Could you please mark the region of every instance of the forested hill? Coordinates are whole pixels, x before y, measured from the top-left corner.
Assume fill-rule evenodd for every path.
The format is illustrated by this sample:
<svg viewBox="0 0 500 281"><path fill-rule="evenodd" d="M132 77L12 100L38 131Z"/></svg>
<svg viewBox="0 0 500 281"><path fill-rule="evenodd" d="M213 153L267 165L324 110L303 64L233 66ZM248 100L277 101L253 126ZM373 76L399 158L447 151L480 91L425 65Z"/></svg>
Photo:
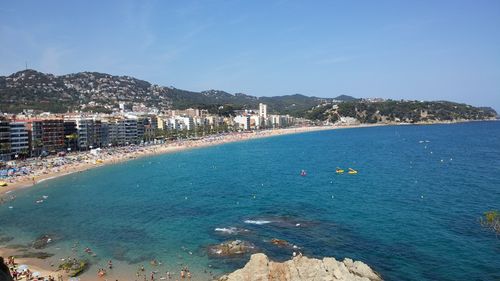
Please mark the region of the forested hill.
<svg viewBox="0 0 500 281"><path fill-rule="evenodd" d="M116 76L104 73L90 72L83 72L58 76L39 72L34 70L24 70L8 76L0 76L0 111L15 113L27 109L31 109L55 112L66 112L70 110L80 110L107 111L118 107L119 101L133 104L142 103L146 106L161 109L182 109L190 107L211 108L226 105L234 109L249 108L257 108L259 103L266 103L270 112L286 114L300 115L315 106L336 101L336 98L323 98L311 97L299 94L269 97L257 97L240 93L232 94L217 90L212 90L197 92L156 85L130 76ZM351 96L340 96L337 101L354 100Z"/></svg>
<svg viewBox="0 0 500 281"><path fill-rule="evenodd" d="M364 100L359 100L355 101L348 101L336 104L322 105L308 111L305 115L307 119L336 122L343 117L349 117L354 118L361 123L398 122L414 123L421 122L446 121L481 120L493 119L497 118L497 112L493 109L489 107L475 107L470 105L444 101L397 101L391 100L372 102Z"/></svg>

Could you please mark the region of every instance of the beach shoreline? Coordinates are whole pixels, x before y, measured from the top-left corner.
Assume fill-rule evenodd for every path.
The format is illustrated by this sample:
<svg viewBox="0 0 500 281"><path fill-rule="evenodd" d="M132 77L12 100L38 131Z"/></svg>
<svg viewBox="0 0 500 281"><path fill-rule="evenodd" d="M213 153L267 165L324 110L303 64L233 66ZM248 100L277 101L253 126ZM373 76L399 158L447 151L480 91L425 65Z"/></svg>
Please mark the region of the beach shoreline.
<svg viewBox="0 0 500 281"><path fill-rule="evenodd" d="M63 165L61 169L45 171L41 174L34 176L30 175L12 179L6 183L9 184L5 187L0 187L0 195L6 195L13 191L31 187L45 181L92 169L145 157L178 152L197 148L201 148L237 142L283 135L296 134L320 131L340 129L359 128L382 126L392 125L394 124L362 124L358 125L334 126L321 126L299 127L248 132L242 132L215 136L211 135L197 140L188 140L163 144L152 145L144 148L142 151L136 151L123 154L117 154L110 157L93 156L82 163L75 163ZM77 152L71 156L83 155L90 157L88 152Z"/></svg>
<svg viewBox="0 0 500 281"><path fill-rule="evenodd" d="M89 162L72 164L64 166L63 170L51 171L36 176L35 180L32 179L32 175L18 179L7 181L8 185L0 188L0 196L5 195L16 190L22 189L34 186L39 183L49 180L108 165L120 163L144 157L178 152L196 148L200 148L250 140L254 139L265 138L283 135L296 134L328 130L377 127L384 126L403 126L436 125L488 121L499 121L497 118L490 120L469 120L439 121L412 123L380 123L368 124L364 123L351 125L339 125L309 126L273 129L258 131L240 132L221 135L210 135L197 140L185 140L162 144L158 144L144 147L145 151L137 152L138 151L123 154L119 154L103 159L96 157ZM89 156L89 151L77 152L70 156L81 155ZM96 162L97 159L102 160L101 164ZM213 138L217 139L215 141L209 140Z"/></svg>

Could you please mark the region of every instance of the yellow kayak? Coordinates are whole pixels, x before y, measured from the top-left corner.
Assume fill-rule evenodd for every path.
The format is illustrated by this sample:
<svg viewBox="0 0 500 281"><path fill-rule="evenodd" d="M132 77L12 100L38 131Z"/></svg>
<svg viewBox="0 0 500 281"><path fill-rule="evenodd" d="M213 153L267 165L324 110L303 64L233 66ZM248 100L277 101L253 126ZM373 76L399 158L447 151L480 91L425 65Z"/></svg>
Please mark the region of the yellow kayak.
<svg viewBox="0 0 500 281"><path fill-rule="evenodd" d="M9 185L5 182L1 181L0 184L0 186L6 186Z"/></svg>
<svg viewBox="0 0 500 281"><path fill-rule="evenodd" d="M337 168L336 171L337 174L343 174L344 172L344 170L339 168Z"/></svg>
<svg viewBox="0 0 500 281"><path fill-rule="evenodd" d="M351 174L356 174L359 172L351 168L350 167L348 173Z"/></svg>

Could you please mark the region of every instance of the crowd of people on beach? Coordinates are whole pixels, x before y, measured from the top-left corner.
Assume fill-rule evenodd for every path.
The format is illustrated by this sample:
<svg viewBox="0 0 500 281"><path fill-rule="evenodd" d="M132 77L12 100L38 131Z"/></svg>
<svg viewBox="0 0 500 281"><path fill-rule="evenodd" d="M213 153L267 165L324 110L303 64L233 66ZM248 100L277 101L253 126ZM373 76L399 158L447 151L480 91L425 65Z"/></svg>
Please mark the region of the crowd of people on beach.
<svg viewBox="0 0 500 281"><path fill-rule="evenodd" d="M110 163L114 163L143 156L179 150L225 143L239 141L254 138L293 133L308 130L304 128L288 128L290 129L268 130L248 132L233 132L207 136L202 138L178 140L167 142L162 144L140 145L134 145L119 147L114 147L100 148L84 151L79 151L68 153L60 153L43 157L39 157L14 160L0 163L0 180L8 185L21 184L27 185L39 183L41 180L87 169L99 165ZM0 194L3 188L0 187ZM310 130L315 130L313 126Z"/></svg>
<svg viewBox="0 0 500 281"><path fill-rule="evenodd" d="M32 272L27 265L18 265L13 256L9 256L6 262L3 257L0 257L0 281L18 281L23 280L30 281L28 280L49 281L64 281L63 275L60 273L56 276L49 275L45 277L41 276L39 272ZM173 275L167 270L164 275L160 275L159 271L151 271L148 278L144 265L141 265L136 274L136 281L174 280ZM106 278L108 273L113 269L113 264L110 259L108 262L108 269L99 268L97 272L97 277L107 280ZM176 281L183 280L191 280L192 275L188 267L184 266L180 271L179 278L175 278ZM150 264L154 265L153 260ZM71 280L80 280L78 279L68 279Z"/></svg>
<svg viewBox="0 0 500 281"><path fill-rule="evenodd" d="M56 280L56 276L49 275L46 277L41 276L40 272L30 270L30 268L26 265L19 265L16 261L14 256L9 256L6 262L3 257L0 257L0 281L14 281L23 280L30 281L28 280L49 281L63 281L63 274L58 274Z"/></svg>

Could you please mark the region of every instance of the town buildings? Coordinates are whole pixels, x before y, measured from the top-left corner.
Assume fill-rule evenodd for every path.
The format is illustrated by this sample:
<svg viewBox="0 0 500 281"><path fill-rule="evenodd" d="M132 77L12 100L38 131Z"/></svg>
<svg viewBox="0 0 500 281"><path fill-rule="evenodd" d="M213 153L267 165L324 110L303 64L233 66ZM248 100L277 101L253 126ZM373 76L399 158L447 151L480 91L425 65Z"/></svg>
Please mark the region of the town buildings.
<svg viewBox="0 0 500 281"><path fill-rule="evenodd" d="M198 109L170 110L165 111L161 114L128 111L126 106L121 107L122 113L104 114L69 113L63 116L59 115L43 114L36 116L25 116L21 115L0 119L0 160L9 160L21 155L36 157L60 152L83 151L103 147L133 145L138 145L163 139L197 137L212 133L286 127L294 124L295 118L283 115L268 114L267 105L260 103L258 109L237 110L235 117L210 114L207 110Z"/></svg>

